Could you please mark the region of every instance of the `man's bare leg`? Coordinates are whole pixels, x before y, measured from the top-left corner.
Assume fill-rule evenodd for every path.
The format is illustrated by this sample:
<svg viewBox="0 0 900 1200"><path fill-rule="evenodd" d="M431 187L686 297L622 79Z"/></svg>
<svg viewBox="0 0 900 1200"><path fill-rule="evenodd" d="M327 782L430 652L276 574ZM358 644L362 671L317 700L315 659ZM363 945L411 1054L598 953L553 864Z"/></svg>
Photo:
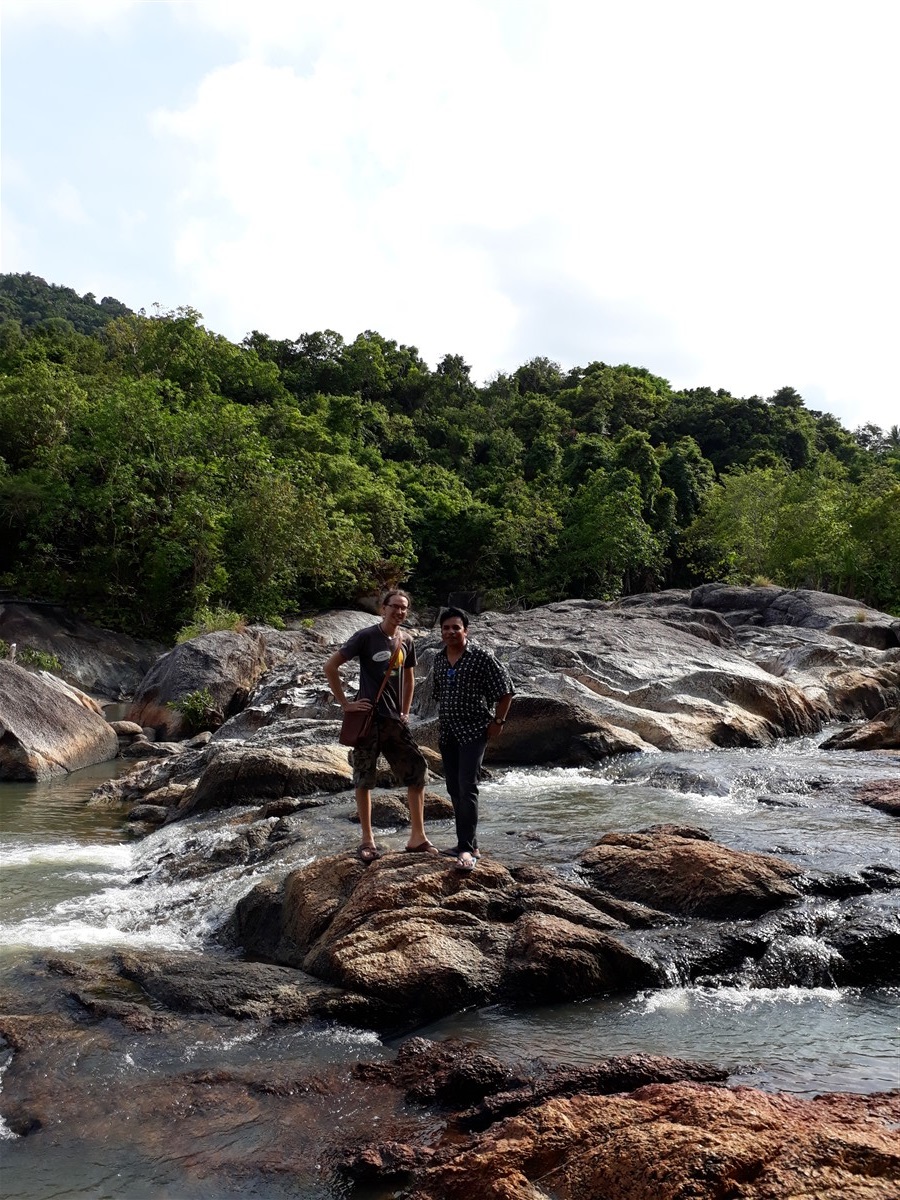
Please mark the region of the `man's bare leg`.
<svg viewBox="0 0 900 1200"><path fill-rule="evenodd" d="M370 847L375 848L375 844L371 819L371 792L369 788L357 787L355 791L357 813L359 820L361 836L361 850Z"/></svg>
<svg viewBox="0 0 900 1200"><path fill-rule="evenodd" d="M415 786L411 785L407 789L410 818L410 834L407 849L418 849L429 842L424 827L424 785Z"/></svg>

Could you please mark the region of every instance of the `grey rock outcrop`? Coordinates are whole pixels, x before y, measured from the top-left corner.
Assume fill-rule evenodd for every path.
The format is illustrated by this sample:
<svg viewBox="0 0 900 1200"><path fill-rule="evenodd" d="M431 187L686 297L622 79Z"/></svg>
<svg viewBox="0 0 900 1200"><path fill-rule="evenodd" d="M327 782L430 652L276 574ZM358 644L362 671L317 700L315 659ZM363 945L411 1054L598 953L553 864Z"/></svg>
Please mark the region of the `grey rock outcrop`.
<svg viewBox="0 0 900 1200"><path fill-rule="evenodd" d="M194 692L206 689L212 698L216 726L243 708L249 695L266 669L265 642L259 632L247 630L243 632L220 631L202 635L180 644L159 659L141 682L128 714L128 720L153 728L162 739L174 740L188 732L184 717L170 705Z"/></svg>
<svg viewBox="0 0 900 1200"><path fill-rule="evenodd" d="M118 749L118 739L94 701L48 673L34 674L15 664L0 661L0 779L40 781L114 758Z"/></svg>
<svg viewBox="0 0 900 1200"><path fill-rule="evenodd" d="M87 692L113 700L124 700L132 696L146 673L166 647L158 642L137 639L93 625L59 606L34 602L8 600L0 602L0 639L56 655L65 676Z"/></svg>

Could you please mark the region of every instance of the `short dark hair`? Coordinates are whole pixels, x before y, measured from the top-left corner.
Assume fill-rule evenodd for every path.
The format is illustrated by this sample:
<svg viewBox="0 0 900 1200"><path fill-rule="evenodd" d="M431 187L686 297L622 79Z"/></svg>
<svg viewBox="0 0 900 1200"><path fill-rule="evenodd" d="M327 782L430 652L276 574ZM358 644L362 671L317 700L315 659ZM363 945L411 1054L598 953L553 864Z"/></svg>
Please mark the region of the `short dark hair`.
<svg viewBox="0 0 900 1200"><path fill-rule="evenodd" d="M440 613L439 624L441 628L446 621L453 618L461 619L464 629L468 629L469 621L469 617L465 611L457 607L449 607Z"/></svg>

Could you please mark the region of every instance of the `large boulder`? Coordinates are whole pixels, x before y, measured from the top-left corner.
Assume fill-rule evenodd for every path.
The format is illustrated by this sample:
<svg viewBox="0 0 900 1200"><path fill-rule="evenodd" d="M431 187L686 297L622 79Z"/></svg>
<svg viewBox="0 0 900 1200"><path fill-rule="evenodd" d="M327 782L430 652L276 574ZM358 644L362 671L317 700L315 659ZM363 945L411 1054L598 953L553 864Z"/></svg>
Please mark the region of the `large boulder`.
<svg viewBox="0 0 900 1200"><path fill-rule="evenodd" d="M484 761L494 762L532 764L551 762L579 765L602 759L616 753L654 752L656 748L637 734L600 716L580 701L582 696L519 695L514 702L514 714L500 736L488 742ZM438 747L439 726L436 718L413 726L412 732L418 742L432 750Z"/></svg>
<svg viewBox="0 0 900 1200"><path fill-rule="evenodd" d="M496 758L534 762L569 758L568 747L591 733L589 713L598 750L606 738L611 754L627 749L691 750L730 746L762 746L784 736L807 734L820 728L830 714L827 703L757 666L740 653L732 633L713 613L706 618L684 606L663 606L647 612L638 607L616 608L594 602L568 601L516 614L487 613L471 623L472 640L494 651L509 669L520 697L513 702L509 723L491 751ZM538 696L553 697L571 710L562 736L549 729L537 730L525 698ZM417 686L416 703L420 717L428 719L435 713L428 672L438 641L429 637L422 646L422 687ZM544 742L564 742L561 752L545 753ZM520 714L529 716L521 737L517 731Z"/></svg>
<svg viewBox="0 0 900 1200"><path fill-rule="evenodd" d="M446 1015L465 1007L505 999L539 1003L582 998L602 992L634 989L662 982L658 970L616 936L629 926L603 910L601 898L586 899L578 890L532 867L512 873L498 863L483 857L474 873L463 876L444 859L399 852L386 855L369 867L346 855L321 859L288 874L282 889L267 881L238 903L234 925L237 938L251 955L293 966L353 993L372 996L389 1006L408 1025Z"/></svg>
<svg viewBox="0 0 900 1200"><path fill-rule="evenodd" d="M191 732L183 715L170 706L193 693L205 690L210 693L216 726L243 708L250 693L266 669L265 640L258 631L247 630L243 632L219 631L202 635L180 644L157 660L139 686L127 718L142 726L153 728L160 739L173 740Z"/></svg>
<svg viewBox="0 0 900 1200"><path fill-rule="evenodd" d="M293 752L279 752L255 747L223 748L206 761L194 787L184 797L177 811L178 817L209 810L322 792L343 791L353 785L346 747L314 745Z"/></svg>
<svg viewBox="0 0 900 1200"><path fill-rule="evenodd" d="M7 600L0 603L0 639L55 655L65 675L82 689L110 700L120 701L131 697L146 673L166 647L154 641L136 639L86 622L62 607L43 603Z"/></svg>
<svg viewBox="0 0 900 1200"><path fill-rule="evenodd" d="M808 589L786 589L774 586L758 587L742 587L710 582L692 590L689 601L691 607L721 613L729 623L794 626L831 631L850 640L878 646L883 642L882 648L900 645L896 632L897 619L854 599ZM863 635L858 632L848 635L845 627L867 625L889 631L882 635Z"/></svg>
<svg viewBox="0 0 900 1200"><path fill-rule="evenodd" d="M48 673L34 674L15 664L0 660L0 779L39 781L115 758L118 751L118 738L94 701Z"/></svg>

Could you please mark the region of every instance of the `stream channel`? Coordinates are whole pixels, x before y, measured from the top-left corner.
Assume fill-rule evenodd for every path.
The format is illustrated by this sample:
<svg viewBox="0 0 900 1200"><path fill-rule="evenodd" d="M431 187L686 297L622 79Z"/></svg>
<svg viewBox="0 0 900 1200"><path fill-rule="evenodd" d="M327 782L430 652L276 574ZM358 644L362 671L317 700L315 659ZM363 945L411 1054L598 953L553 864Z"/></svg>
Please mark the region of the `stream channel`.
<svg viewBox="0 0 900 1200"><path fill-rule="evenodd" d="M871 780L898 780L900 759L885 754L820 751L828 730L813 738L786 740L769 749L623 756L592 768L494 770L482 789L481 847L508 866L531 861L570 873L579 854L605 832L668 822L701 826L730 848L776 854L810 872L852 873L879 863L900 870L900 845L895 818L850 799L855 789ZM673 963L671 987L537 1009L471 1009L416 1032L432 1038L463 1036L503 1059L587 1064L611 1055L640 1052L721 1062L731 1073L730 1083L810 1095L825 1091L875 1092L900 1087L897 1029L900 988L849 989L832 986L829 948L816 939L816 913L840 901L818 896L801 902L810 910L805 929L787 939L781 950L793 962L789 986L752 974L711 987L686 984ZM61 951L91 957L121 948L221 952L216 935L236 903L261 877L243 865L181 884L169 881L160 865L191 841L210 850L230 832L220 815L174 824L134 841L120 811L84 806L94 786L128 766L120 760L42 785L0 783L0 993L6 1006L34 986L35 965ZM205 1146L198 1143L190 1160L138 1152L117 1132L107 1141L61 1125L38 1138L16 1136L1 1119L2 1195L9 1200L173 1200L301 1197L316 1200L392 1193L353 1191L311 1153L308 1177L275 1177L251 1166L226 1173L204 1163ZM117 1030L112 1050L78 1057L58 1069L123 1084L202 1068L231 1069L253 1063L289 1059L311 1070L393 1055L394 1045L369 1032L336 1026L267 1026L207 1019L196 1041ZM295 866L356 846L359 831L347 821L354 805L349 792L303 814L307 838L296 847ZM285 1132L218 1124L210 1140L234 1162L263 1160L265 1145ZM896 920L900 890L861 897L883 921ZM348 1104L325 1115L366 1129L367 1115ZM406 843L405 829L377 831L382 846L398 850ZM438 846L452 843L450 822L437 822L428 831ZM0 1040L0 1073L12 1059Z"/></svg>

